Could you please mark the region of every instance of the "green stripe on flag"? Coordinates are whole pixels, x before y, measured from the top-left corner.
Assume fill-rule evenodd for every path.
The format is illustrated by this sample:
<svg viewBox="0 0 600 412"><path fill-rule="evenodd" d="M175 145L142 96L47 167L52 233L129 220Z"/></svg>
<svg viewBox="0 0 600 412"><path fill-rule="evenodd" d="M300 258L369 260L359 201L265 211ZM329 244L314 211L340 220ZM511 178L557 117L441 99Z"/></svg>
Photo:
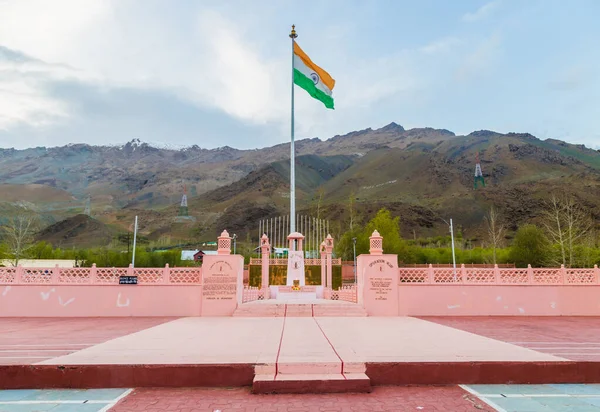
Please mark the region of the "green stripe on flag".
<svg viewBox="0 0 600 412"><path fill-rule="evenodd" d="M328 95L324 92L316 87L314 83L311 79L307 77L297 69L294 69L294 83L299 86L305 90L314 98L321 101L326 107L330 109L334 109L334 101L332 97Z"/></svg>

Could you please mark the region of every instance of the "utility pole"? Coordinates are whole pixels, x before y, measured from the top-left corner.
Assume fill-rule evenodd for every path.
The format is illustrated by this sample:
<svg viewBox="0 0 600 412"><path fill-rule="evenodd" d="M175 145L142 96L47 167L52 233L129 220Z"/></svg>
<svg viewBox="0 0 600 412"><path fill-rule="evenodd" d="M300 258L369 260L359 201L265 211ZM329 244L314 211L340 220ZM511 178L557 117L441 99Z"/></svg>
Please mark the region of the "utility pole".
<svg viewBox="0 0 600 412"><path fill-rule="evenodd" d="M453 221L451 217L449 224L445 219L441 218L439 219L443 220L449 227L449 229L451 236L451 244L452 252L453 266L454 280L456 280L456 266L455 247L453 229Z"/></svg>
<svg viewBox="0 0 600 412"><path fill-rule="evenodd" d="M135 258L136 244L136 240L138 224L138 217L137 215L135 216L134 231L133 245L132 262L132 267L135 267Z"/></svg>
<svg viewBox="0 0 600 412"><path fill-rule="evenodd" d="M456 267L455 248L454 238L453 229L453 222L451 217L450 219L450 228L451 240L452 252L453 262L454 276L454 280L456 280Z"/></svg>

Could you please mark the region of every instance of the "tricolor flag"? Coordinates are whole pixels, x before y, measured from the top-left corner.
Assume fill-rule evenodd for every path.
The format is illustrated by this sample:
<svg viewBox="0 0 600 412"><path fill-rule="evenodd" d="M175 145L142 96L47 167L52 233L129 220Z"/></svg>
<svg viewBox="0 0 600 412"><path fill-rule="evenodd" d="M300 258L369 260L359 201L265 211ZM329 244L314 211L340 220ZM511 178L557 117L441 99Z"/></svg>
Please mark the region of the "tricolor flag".
<svg viewBox="0 0 600 412"><path fill-rule="evenodd" d="M335 85L335 80L324 70L312 62L303 50L294 41L293 48L294 54L293 58L294 78L294 83L304 89L314 98L321 101L328 109L334 109L334 101L332 95L332 91Z"/></svg>

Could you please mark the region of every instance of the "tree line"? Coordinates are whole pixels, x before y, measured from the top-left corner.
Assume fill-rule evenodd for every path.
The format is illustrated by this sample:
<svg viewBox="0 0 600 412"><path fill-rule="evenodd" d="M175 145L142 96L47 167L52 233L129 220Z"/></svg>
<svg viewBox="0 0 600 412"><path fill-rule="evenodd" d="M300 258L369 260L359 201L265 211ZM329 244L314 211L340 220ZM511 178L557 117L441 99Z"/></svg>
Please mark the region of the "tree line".
<svg viewBox="0 0 600 412"><path fill-rule="evenodd" d="M464 239L459 229L456 233L456 263L475 264L513 263L518 267L525 267L529 264L536 267L564 265L568 267L591 267L595 264L600 264L600 251L597 233L592 216L570 196L551 195L536 222L521 225L515 233L509 233L502 215L494 206L490 207L484 219L485 238L480 246L473 247L468 239ZM384 253L397 254L400 264L452 264L452 254L449 235L423 239L403 239L400 233L400 216L393 216L388 209L382 209L369 221L362 223L355 210L353 196L350 197L347 230L336 239L335 254L343 260L354 260L354 238L357 256L369 252L369 237L376 228L384 239ZM5 220L0 230L0 262L9 259L14 266L22 259L65 259L74 260L78 266L90 266L94 263L102 267L127 267L131 261L133 251L129 247L129 238L121 234L111 247L91 248L54 248L50 243L33 241L38 229L35 214L23 212ZM136 250L136 267L182 266L193 265L193 261L181 261L181 248L157 251L140 241ZM249 236L245 242L238 241L237 252L243 254L247 263L255 247Z"/></svg>
<svg viewBox="0 0 600 412"><path fill-rule="evenodd" d="M522 225L518 228L509 243L509 234L501 215L494 206L490 207L484 219L484 223L486 235L482 246L472 247L458 232L456 238L456 264L490 264L513 263L518 267L526 267L529 263L534 267L558 266L573 267L591 267L596 264L600 264L600 254L599 241L592 216L572 198L568 196L552 195L545 205L537 224L529 223ZM452 254L449 235L430 239L403 239L400 234L400 216L393 217L387 209L382 209L365 225L356 225L357 218L351 211L348 229L337 242L335 250L337 255L344 260L352 260L354 256L353 246L356 241L356 255L369 253L369 237L376 228L383 237L384 253L397 254L400 264L452 264Z"/></svg>

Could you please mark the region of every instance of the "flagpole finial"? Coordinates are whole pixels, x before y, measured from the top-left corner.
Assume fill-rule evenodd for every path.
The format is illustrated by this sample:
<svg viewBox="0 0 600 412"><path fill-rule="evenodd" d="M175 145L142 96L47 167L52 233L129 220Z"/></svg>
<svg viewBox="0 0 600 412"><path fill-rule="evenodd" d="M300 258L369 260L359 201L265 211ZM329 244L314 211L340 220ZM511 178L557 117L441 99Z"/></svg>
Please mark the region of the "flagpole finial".
<svg viewBox="0 0 600 412"><path fill-rule="evenodd" d="M294 39L298 37L298 36L295 29L295 25L292 25L292 29L290 34L289 35L290 38Z"/></svg>

